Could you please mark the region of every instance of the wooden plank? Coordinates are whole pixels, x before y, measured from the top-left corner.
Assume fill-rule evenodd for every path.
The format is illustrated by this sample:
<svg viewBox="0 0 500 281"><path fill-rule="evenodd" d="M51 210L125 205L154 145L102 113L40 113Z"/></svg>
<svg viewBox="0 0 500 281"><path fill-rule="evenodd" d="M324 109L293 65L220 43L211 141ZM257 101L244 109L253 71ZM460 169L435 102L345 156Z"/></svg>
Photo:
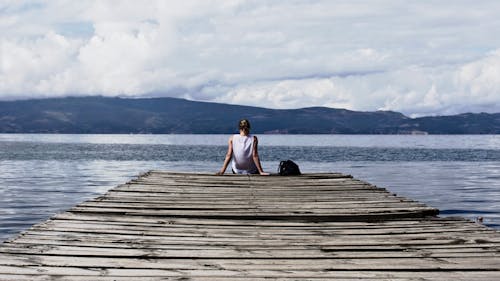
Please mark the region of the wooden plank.
<svg viewBox="0 0 500 281"><path fill-rule="evenodd" d="M341 259L391 258L437 258L441 259L448 258L487 257L491 259L496 259L500 262L500 254L497 250L485 251L419 251L389 250L367 251L343 251L326 248L308 248L298 249L293 247L289 248L266 248L262 249L234 247L218 248L183 249L171 248L122 248L98 246L89 251L89 247L85 246L38 245L34 245L16 244L6 245L0 249L0 253L13 254L25 254L34 255L41 254L46 255L69 256L85 256L131 258L139 257L156 258L204 258L208 259L212 258L224 257L225 259L236 258L271 259L293 259L297 258L308 259L330 258Z"/></svg>
<svg viewBox="0 0 500 281"><path fill-rule="evenodd" d="M56 238L53 236L28 236L15 242L18 244L76 246L114 248L138 248L145 249L149 248L158 249L263 249L322 249L328 251L352 251L356 252L385 251L429 251L438 253L457 252L498 252L500 243L483 243L479 244L475 243L456 244L450 243L436 243L436 241L429 241L435 244L385 243L387 244L378 243L370 245L348 245L344 244L340 245L335 245L324 243L317 243L305 241L264 241L260 244L258 240L248 241L210 241L186 240L177 242L173 239L169 241L164 241L156 239L113 239L113 237L92 239L94 237L66 238Z"/></svg>
<svg viewBox="0 0 500 281"><path fill-rule="evenodd" d="M358 257L375 253L394 253L395 256L400 252L410 252L440 254L452 253L469 254L484 254L489 253L494 255L498 255L500 248L500 243L494 244L479 244L445 245L423 245L416 247L405 247L396 245L374 246L336 246L316 245L303 243L292 243L286 244L282 243L276 244L242 244L238 245L224 244L207 244L203 245L187 243L174 243L166 244L162 243L154 244L148 244L130 241L110 240L106 240L100 239L96 240L88 239L53 239L53 237L29 237L16 239L15 246L44 245L71 246L89 247L131 249L141 248L142 249L157 249L170 250L174 249L178 250L182 249L187 250L241 249L248 250L309 250L313 248L318 248L323 251L327 251L342 254L353 255L357 252Z"/></svg>
<svg viewBox="0 0 500 281"><path fill-rule="evenodd" d="M390 219L407 218L419 218L435 214L435 209L431 208L415 208L411 209L399 208L372 210L368 213L357 210L352 210L353 213L312 212L306 210L300 211L280 212L279 210L273 211L262 212L258 209L238 212L230 211L220 211L202 212L194 210L184 210L180 211L174 210L136 210L112 208L101 208L75 207L70 210L73 212L107 214L118 214L134 216L135 215L142 216L173 217L221 219L252 219L275 220L298 220L315 222L328 221L377 221Z"/></svg>
<svg viewBox="0 0 500 281"><path fill-rule="evenodd" d="M31 230L28 235L37 235L63 237L82 241L96 239L96 235L108 241L129 242L136 242L156 244L167 244L176 243L180 244L213 245L242 245L249 244L253 245L260 243L263 245L282 245L311 244L320 245L324 247L331 246L354 246L358 247L371 246L387 246L396 245L409 248L412 247L419 247L423 245L466 245L464 244L483 245L495 243L500 243L498 236L492 235L489 236L478 234L468 237L447 235L430 237L423 235L418 235L399 237L386 236L370 237L366 237L360 236L355 239L328 239L328 236L312 236L308 237L292 236L263 235L249 236L207 235L203 236L184 233L180 235L168 234L161 234L153 235L144 233L98 232L89 231L83 232L53 231L43 231Z"/></svg>
<svg viewBox="0 0 500 281"><path fill-rule="evenodd" d="M204 225L229 226L233 225L242 226L249 226L282 227L286 226L291 227L309 227L313 226L328 227L339 227L343 228L350 227L360 227L365 228L374 227L376 228L389 226L394 227L399 226L403 227L412 226L424 226L429 225L433 226L440 225L444 226L449 225L466 225L481 228L485 230L494 230L465 219L452 217L440 218L429 217L416 219L412 218L403 218L396 220L392 220L373 222L354 221L352 222L336 222L332 221L326 222L319 222L312 224L306 221L294 221L248 220L242 219L226 220L190 218L158 218L143 216L136 216L132 217L120 215L107 214L106 216L99 214L87 214L67 212L54 215L53 219L64 220L95 221L137 222L142 223L151 223L175 225L179 224L188 225Z"/></svg>
<svg viewBox="0 0 500 281"><path fill-rule="evenodd" d="M448 271L444 274L437 272L418 272L422 277L418 279L414 277L415 272L395 271L391 272L383 271L362 272L342 271L333 271L321 273L310 271L294 271L290 270L272 271L261 271L249 270L237 272L222 272L219 270L200 270L196 271L184 270L177 270L175 273L170 270L154 269L102 269L98 268L91 270L87 270L76 267L61 268L44 266L40 268L30 267L21 268L17 267L3 267L1 270L19 273L13 276L23 278L23 273L25 279L14 279L17 280L52 280L59 276L65 276L64 280L89 280L89 276L93 276L91 280L135 280L139 277L143 280L183 280L187 279L192 280L264 280L268 276L272 276L274 280L357 280L361 279L366 280L420 280L429 278L433 280L495 280L496 274L493 272L486 272ZM68 272L74 272L75 279L66 279ZM42 275L53 279L29 279L29 277L34 278ZM173 279L160 279L162 278L175 278Z"/></svg>
<svg viewBox="0 0 500 281"><path fill-rule="evenodd" d="M267 259L226 258L210 259L201 258L191 259L159 259L150 257L142 258L138 257L130 258L75 256L71 258L67 256L47 255L22 255L0 254L4 266L10 266L19 269L39 266L41 262L43 266L89 268L102 268L108 270L124 268L145 269L163 269L171 271L166 274L174 274L178 271L183 270L194 272L199 271L209 271L213 274L216 273L222 276L228 273L233 274L244 271L255 276L270 277L288 276L299 273L317 275L321 277L333 276L336 271L350 270L367 271L392 271L410 270L419 271L496 271L498 277L498 258L471 257L463 258L395 258L339 259L332 258L320 259L299 258L287 259L275 259L271 261ZM262 273L269 270L274 272ZM11 274L16 272L6 272Z"/></svg>
<svg viewBox="0 0 500 281"><path fill-rule="evenodd" d="M414 204L406 202L393 202L358 204L333 204L329 203L325 204L311 203L305 203L298 206L292 203L282 204L278 207L277 207L271 203L255 203L249 202L245 204L239 204L235 203L231 204L211 204L207 203L201 204L171 203L167 204L160 202L120 202L88 201L76 205L79 207L106 208L139 209L157 209L164 210L166 209L175 210L239 210L244 211L256 208L263 212L267 210L280 210L292 212L303 210L312 212L339 211L339 210L345 212L346 207L347 208L359 209L364 207L364 210L370 210L385 209L383 210L399 209L411 207L411 208L426 207L422 204Z"/></svg>
<svg viewBox="0 0 500 281"><path fill-rule="evenodd" d="M101 224L98 222L89 222L85 223L69 221L49 221L46 223L35 226L30 230L50 230L55 231L59 230L79 232L80 231L102 231L106 230L119 231L141 231L141 233L147 233L143 231L162 233L169 235L175 233L199 233L204 235L225 233L243 236L243 233L250 233L245 236L263 235L268 233L274 235L306 235L327 236L333 238L330 236L340 237L344 236L355 237L359 235L366 237L378 235L388 235L395 236L420 234L429 236L433 235L449 235L458 234L463 236L467 236L471 234L479 234L484 235L488 233L495 235L494 231L483 230L479 228L466 226L458 228L453 226L449 227L444 227L438 226L431 228L432 227L384 228L365 229L361 228L350 228L346 229L313 227L307 228L249 227L222 227L214 226L210 227L200 226L167 225L163 224L153 225L149 225L107 224Z"/></svg>
<svg viewBox="0 0 500 281"><path fill-rule="evenodd" d="M356 228L336 228L324 226L298 227L263 227L255 226L251 227L245 226L226 226L222 228L219 226L212 226L164 224L131 223L117 222L108 222L107 224L97 221L89 221L83 222L75 220L50 220L46 222L38 225L32 229L64 228L67 229L88 229L141 230L150 229L152 230L186 232L197 231L205 233L210 232L235 231L272 232L278 231L282 233L298 234L305 233L313 233L317 235L329 235L333 234L337 235L374 234L382 234L391 235L417 233L423 233L480 232L484 234L486 230L473 226L466 225L458 227L454 225L447 226L437 225L432 226L404 227L366 228L362 227Z"/></svg>
<svg viewBox="0 0 500 281"><path fill-rule="evenodd" d="M79 225L111 227L117 226L130 227L176 228L193 229L204 229L246 230L257 230L261 229L270 230L276 229L291 230L306 230L319 232L336 231L343 231L352 233L358 231L364 233L376 231L383 232L414 232L429 231L433 232L462 231L480 231L484 233L489 231L495 234L495 231L475 223L429 222L408 221L408 224L403 224L398 221L391 221L395 224L381 223L356 223L350 222L338 223L320 222L313 224L279 224L283 221L267 221L267 224L251 223L255 221L240 221L239 223L227 224L223 221L213 220L208 223L196 219L191 221L185 218L166 220L141 220L141 216L137 221L128 221L126 216L115 216L108 219L106 224L102 224L106 217L98 215L80 215L71 216L62 219L58 218L50 219L33 227L42 226L72 224Z"/></svg>

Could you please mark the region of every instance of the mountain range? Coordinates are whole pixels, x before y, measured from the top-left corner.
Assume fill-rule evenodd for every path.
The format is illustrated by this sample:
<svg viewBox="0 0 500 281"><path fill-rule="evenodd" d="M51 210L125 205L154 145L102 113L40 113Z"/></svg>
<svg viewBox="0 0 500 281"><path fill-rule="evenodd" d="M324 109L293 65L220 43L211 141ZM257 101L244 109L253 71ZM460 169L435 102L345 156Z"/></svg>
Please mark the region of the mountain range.
<svg viewBox="0 0 500 281"><path fill-rule="evenodd" d="M321 107L312 107L297 109L272 109L256 107L192 101L174 98L113 98L92 96L94 97L72 97L7 101L0 101L0 133L71 133L168 134L172 133L215 134L227 134L236 132L239 119L245 118L250 119L253 133L288 134L500 134L500 113L467 113L455 115L411 118L397 112L389 111L379 111L367 112Z"/></svg>

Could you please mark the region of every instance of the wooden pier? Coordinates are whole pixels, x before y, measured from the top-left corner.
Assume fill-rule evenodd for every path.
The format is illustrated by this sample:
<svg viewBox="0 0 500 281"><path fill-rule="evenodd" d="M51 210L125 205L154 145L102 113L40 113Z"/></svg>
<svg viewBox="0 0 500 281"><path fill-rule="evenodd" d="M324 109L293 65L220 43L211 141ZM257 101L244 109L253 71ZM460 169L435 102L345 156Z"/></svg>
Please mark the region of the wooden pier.
<svg viewBox="0 0 500 281"><path fill-rule="evenodd" d="M309 174L296 177L262 176L221 176L153 171L112 189L102 196L82 203L65 212L34 226L12 239L0 245L0 280L239 280L243 281L256 280L500 280L500 233L494 230L464 219L456 218L438 218L436 209L406 198L399 197L383 189L342 174Z"/></svg>

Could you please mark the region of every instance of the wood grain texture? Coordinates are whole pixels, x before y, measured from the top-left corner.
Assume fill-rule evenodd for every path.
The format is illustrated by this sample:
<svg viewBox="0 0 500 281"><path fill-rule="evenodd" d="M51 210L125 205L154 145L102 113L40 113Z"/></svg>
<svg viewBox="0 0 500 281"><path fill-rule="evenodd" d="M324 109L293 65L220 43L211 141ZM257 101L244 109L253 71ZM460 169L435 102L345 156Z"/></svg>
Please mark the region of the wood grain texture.
<svg viewBox="0 0 500 281"><path fill-rule="evenodd" d="M89 200L34 226L0 246L0 280L254 280L500 280L500 236L497 231L461 218L439 218L435 209L346 175L321 173L303 175L298 177L215 175L151 171L127 183L119 185L100 197Z"/></svg>

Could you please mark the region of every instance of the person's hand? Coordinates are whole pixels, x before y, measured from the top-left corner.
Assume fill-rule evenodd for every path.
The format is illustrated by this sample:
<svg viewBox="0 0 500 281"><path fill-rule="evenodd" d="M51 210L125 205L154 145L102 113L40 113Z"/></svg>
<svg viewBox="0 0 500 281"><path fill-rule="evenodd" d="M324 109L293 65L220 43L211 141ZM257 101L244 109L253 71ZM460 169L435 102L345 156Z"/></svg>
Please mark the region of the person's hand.
<svg viewBox="0 0 500 281"><path fill-rule="evenodd" d="M267 176L271 174L270 173L264 172L262 172L258 173L263 176Z"/></svg>
<svg viewBox="0 0 500 281"><path fill-rule="evenodd" d="M221 171L220 171L215 174L217 175L222 175L225 173Z"/></svg>

